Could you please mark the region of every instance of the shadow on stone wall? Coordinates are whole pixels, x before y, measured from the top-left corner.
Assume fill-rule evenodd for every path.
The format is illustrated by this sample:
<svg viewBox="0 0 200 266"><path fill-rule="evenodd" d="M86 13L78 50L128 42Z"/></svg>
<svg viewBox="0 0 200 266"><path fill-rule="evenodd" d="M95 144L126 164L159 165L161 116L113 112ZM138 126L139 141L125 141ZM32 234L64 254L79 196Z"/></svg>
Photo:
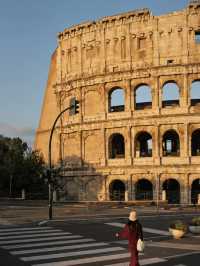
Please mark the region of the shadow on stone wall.
<svg viewBox="0 0 200 266"><path fill-rule="evenodd" d="M105 190L104 192L105 184L105 176L98 172L97 171L94 165L86 161L79 157L74 155L75 156L69 156L65 157L65 159L61 161L58 167L59 169L59 173L56 177L56 184L55 188L57 193L56 199L60 201L100 201L105 200Z"/></svg>

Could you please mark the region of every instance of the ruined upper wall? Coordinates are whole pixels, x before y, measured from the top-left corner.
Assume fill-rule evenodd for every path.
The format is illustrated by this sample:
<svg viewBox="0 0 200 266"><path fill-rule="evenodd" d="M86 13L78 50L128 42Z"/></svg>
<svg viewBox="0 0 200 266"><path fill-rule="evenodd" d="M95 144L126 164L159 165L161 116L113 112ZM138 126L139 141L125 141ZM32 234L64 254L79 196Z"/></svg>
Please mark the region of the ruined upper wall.
<svg viewBox="0 0 200 266"><path fill-rule="evenodd" d="M63 81L77 79L89 76L121 71L137 70L143 68L149 68L157 66L164 66L170 64L187 64L200 62L200 44L195 42L195 34L200 31L200 2L195 0L195 3L191 3L183 10L159 16L153 16L148 9L143 9L107 17L101 19L96 21L83 23L66 29L58 35L58 49L57 84Z"/></svg>

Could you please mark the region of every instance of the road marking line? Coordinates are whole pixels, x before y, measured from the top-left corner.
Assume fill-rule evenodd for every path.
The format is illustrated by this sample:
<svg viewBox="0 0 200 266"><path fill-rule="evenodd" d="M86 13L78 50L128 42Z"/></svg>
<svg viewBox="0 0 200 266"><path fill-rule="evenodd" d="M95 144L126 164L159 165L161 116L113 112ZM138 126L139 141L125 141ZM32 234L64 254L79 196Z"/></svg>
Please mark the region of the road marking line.
<svg viewBox="0 0 200 266"><path fill-rule="evenodd" d="M118 251L122 251L125 249L121 247L110 247L108 248L97 249L91 250L77 251L73 252L52 254L44 255L32 256L24 257L20 257L20 260L25 261L31 261L42 260L58 258L69 257L74 256L87 255L96 254Z"/></svg>
<svg viewBox="0 0 200 266"><path fill-rule="evenodd" d="M67 239L74 238L78 238L83 236L78 235L74 236L68 235L70 236L62 236L50 237L36 238L17 240L16 240L0 241L0 245L9 244L25 243L34 242L39 242L53 240Z"/></svg>
<svg viewBox="0 0 200 266"><path fill-rule="evenodd" d="M189 250L200 251L200 247L199 245L189 244L180 243L164 242L149 242L148 241L147 246L158 247L167 248L178 249Z"/></svg>
<svg viewBox="0 0 200 266"><path fill-rule="evenodd" d="M55 241L39 243L29 244L19 245L21 244L17 245L13 245L1 246L1 248L9 250L21 248L28 248L37 247L48 246L52 246L64 244L82 243L86 242L90 242L95 241L94 239L86 238L84 239L80 239L61 241ZM71 238L77 238L77 236L71 236Z"/></svg>
<svg viewBox="0 0 200 266"><path fill-rule="evenodd" d="M20 235L8 236L0 237L0 240L8 239L6 240L13 239L17 239L15 240L20 239L28 238L39 237L54 236L65 235L69 235L72 233L66 232L61 232L57 233L46 233L34 234L24 235Z"/></svg>
<svg viewBox="0 0 200 266"><path fill-rule="evenodd" d="M171 234L168 232L163 230L159 230L151 228L143 227L143 231L145 232L157 234L162 235L168 236ZM118 227L122 228L126 225L125 224L121 223L114 222L116 223L105 223L105 224Z"/></svg>
<svg viewBox="0 0 200 266"><path fill-rule="evenodd" d="M124 228L123 227L126 225L122 223L121 223L114 222L110 223L104 223L108 225Z"/></svg>
<svg viewBox="0 0 200 266"><path fill-rule="evenodd" d="M184 264L185 265L181 264L177 264L173 266L188 266Z"/></svg>
<svg viewBox="0 0 200 266"><path fill-rule="evenodd" d="M22 232L18 231L19 232L14 232L0 233L0 236L6 236L21 235L22 233L25 234L36 234L41 232L37 231L26 231ZM57 229L50 229L48 230L43 230L42 233L55 232L60 232L63 230Z"/></svg>
<svg viewBox="0 0 200 266"><path fill-rule="evenodd" d="M103 242L100 242L96 243L81 244L77 245L63 246L48 248L26 250L14 251L10 252L10 254L15 255L38 253L49 252L53 251L68 250L73 249L84 248L102 246L107 246L110 244Z"/></svg>
<svg viewBox="0 0 200 266"><path fill-rule="evenodd" d="M147 258L149 259L145 259L139 260L141 266L142 265L146 265L158 263L162 262L166 262L166 260L161 258ZM129 266L129 262L124 262L126 263L119 263L108 265L105 266Z"/></svg>
<svg viewBox="0 0 200 266"><path fill-rule="evenodd" d="M143 227L143 231L146 232L160 235L169 236L170 236L170 233L167 231L155 229L151 228Z"/></svg>
<svg viewBox="0 0 200 266"><path fill-rule="evenodd" d="M130 253L122 253L124 254L120 254L110 255L102 256L86 258L76 259L67 261L51 262L49 263L35 264L31 266L69 266L83 264L107 261L108 260L113 260L118 259L129 258L130 257Z"/></svg>
<svg viewBox="0 0 200 266"><path fill-rule="evenodd" d="M0 229L0 232L13 232L11 231L15 232L13 231L19 231L34 230L44 230L44 228L47 229L52 229L52 227L29 227L25 228L16 228L4 229Z"/></svg>

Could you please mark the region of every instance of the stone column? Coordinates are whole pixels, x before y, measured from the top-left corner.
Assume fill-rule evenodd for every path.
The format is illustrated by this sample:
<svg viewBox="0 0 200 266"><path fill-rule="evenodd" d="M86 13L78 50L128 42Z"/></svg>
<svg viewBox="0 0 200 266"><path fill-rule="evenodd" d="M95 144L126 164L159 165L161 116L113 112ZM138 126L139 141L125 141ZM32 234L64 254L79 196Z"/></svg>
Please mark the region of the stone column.
<svg viewBox="0 0 200 266"><path fill-rule="evenodd" d="M190 88L188 86L188 74L184 74L183 81L183 86L180 96L181 104L180 102L181 107L187 108L188 109L190 105L190 96L189 98L190 92Z"/></svg>
<svg viewBox="0 0 200 266"><path fill-rule="evenodd" d="M125 185L125 202L129 201L130 190L129 177L126 177L127 182L126 180Z"/></svg>
<svg viewBox="0 0 200 266"><path fill-rule="evenodd" d="M193 203L191 201L191 189L190 178L190 174L187 174L187 184L188 188L186 189L188 189L187 193L188 197L187 195L188 204L189 204Z"/></svg>
<svg viewBox="0 0 200 266"><path fill-rule="evenodd" d="M104 177L104 199L105 201L109 200L109 192L107 186L107 175L102 176Z"/></svg>
<svg viewBox="0 0 200 266"><path fill-rule="evenodd" d="M136 151L135 148L136 150L135 139L135 131L134 127L131 127L130 129L130 133L131 143L130 141L131 148L130 146L131 150L131 155L132 161L134 159Z"/></svg>
<svg viewBox="0 0 200 266"><path fill-rule="evenodd" d="M183 143L182 152L182 157L187 157L188 159L189 155L189 150L190 152L189 145L189 141L188 128L188 124L184 124L184 130L183 139L184 137L183 141L180 141L180 146L182 142Z"/></svg>
<svg viewBox="0 0 200 266"><path fill-rule="evenodd" d="M162 143L162 139L160 144L160 127L159 125L155 125L155 133L154 135L152 149L153 147L153 154L154 160L156 165L159 165L160 163L160 158L161 156L160 151L160 147Z"/></svg>
<svg viewBox="0 0 200 266"><path fill-rule="evenodd" d="M131 112L131 80L127 80L126 83L126 91L125 106L125 111L127 112Z"/></svg>
<svg viewBox="0 0 200 266"><path fill-rule="evenodd" d="M103 113L106 120L107 108L107 99L108 101L107 96L105 85L105 83L103 83L101 87L102 87L103 93L102 92L103 97L102 101L103 105Z"/></svg>
<svg viewBox="0 0 200 266"><path fill-rule="evenodd" d="M131 178L132 182L131 180L132 186L132 191L131 192L132 196L131 194L132 200L132 201L136 200L135 189L135 181L134 183L133 178L134 180L133 175L131 175Z"/></svg>
<svg viewBox="0 0 200 266"><path fill-rule="evenodd" d="M109 102L109 96L104 82L103 90L104 88L104 97L103 101L104 103L104 107L105 119L107 119L107 114L109 109L109 105L108 100Z"/></svg>
<svg viewBox="0 0 200 266"><path fill-rule="evenodd" d="M83 137L83 133L81 130L79 134L80 138L80 158L84 158L84 144ZM82 167L84 163L82 159L81 162Z"/></svg>
<svg viewBox="0 0 200 266"><path fill-rule="evenodd" d="M151 88L152 92L152 105L153 111L157 111L155 112L159 113L159 108L161 107L160 103L161 105L160 100L160 90L159 77L154 77L154 86L155 87Z"/></svg>
<svg viewBox="0 0 200 266"><path fill-rule="evenodd" d="M132 201L133 199L133 195L134 197L133 192L134 188L133 187L133 177L134 176L130 175L129 180L129 200ZM135 200L135 197L134 198Z"/></svg>
<svg viewBox="0 0 200 266"><path fill-rule="evenodd" d="M132 143L131 130L130 126L127 126L127 135L126 133L127 137L127 141L125 154L126 156L126 163L129 165L133 164L132 163Z"/></svg>
<svg viewBox="0 0 200 266"><path fill-rule="evenodd" d="M189 181L188 174L184 174L182 177L182 182L179 182L183 185L180 186L180 203L185 205L186 204L190 203L189 202L189 192L190 194L189 185Z"/></svg>
<svg viewBox="0 0 200 266"><path fill-rule="evenodd" d="M104 128L102 129L101 130L101 134L103 135L102 137L103 141L102 145L103 153L103 158L101 158L101 164L102 166L106 166L107 164L107 156L108 158L107 151L107 145L108 145L106 137L106 129Z"/></svg>
<svg viewBox="0 0 200 266"><path fill-rule="evenodd" d="M155 177L153 189L153 199L158 207L158 204L159 206L160 196L162 193L160 186L160 174L156 173L154 175Z"/></svg>

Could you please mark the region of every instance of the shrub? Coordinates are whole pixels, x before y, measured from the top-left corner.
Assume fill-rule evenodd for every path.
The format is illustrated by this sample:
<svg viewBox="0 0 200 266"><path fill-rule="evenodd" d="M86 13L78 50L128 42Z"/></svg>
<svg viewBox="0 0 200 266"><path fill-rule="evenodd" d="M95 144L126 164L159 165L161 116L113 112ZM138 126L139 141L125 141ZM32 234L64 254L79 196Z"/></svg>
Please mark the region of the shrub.
<svg viewBox="0 0 200 266"><path fill-rule="evenodd" d="M174 221L174 222L170 224L170 228L178 230L181 230L185 232L187 231L187 224L184 222L180 220L178 220Z"/></svg>
<svg viewBox="0 0 200 266"><path fill-rule="evenodd" d="M196 226L200 226L200 216L196 217L193 217L190 223L190 225Z"/></svg>

